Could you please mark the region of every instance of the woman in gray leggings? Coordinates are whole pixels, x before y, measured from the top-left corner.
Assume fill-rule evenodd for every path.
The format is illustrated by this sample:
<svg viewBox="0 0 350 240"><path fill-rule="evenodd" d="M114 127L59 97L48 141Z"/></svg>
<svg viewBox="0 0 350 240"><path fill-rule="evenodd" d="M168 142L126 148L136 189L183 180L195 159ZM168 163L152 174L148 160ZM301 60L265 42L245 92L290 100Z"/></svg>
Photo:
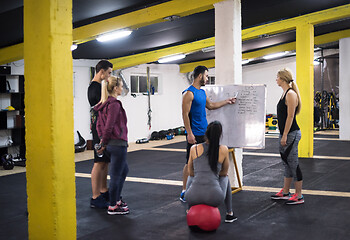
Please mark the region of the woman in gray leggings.
<svg viewBox="0 0 350 240"><path fill-rule="evenodd" d="M301 132L296 120L296 115L299 114L301 107L301 101L299 91L297 86L293 79L292 72L288 69L285 68L278 71L276 81L277 85L281 87L283 91L282 97L278 103L277 108L278 127L280 131L279 144L279 149L285 169L284 176L284 186L279 192L271 196L272 199L277 200L287 200L285 204L292 204L292 205L304 203L304 198L302 194L302 188L303 178L298 159L298 144L301 138ZM293 180L294 180L295 194L291 195L289 191Z"/></svg>
<svg viewBox="0 0 350 240"><path fill-rule="evenodd" d="M189 208L194 205L203 204L216 207L225 202L227 211L226 215L225 222L232 222L237 220L232 210L232 196L230 183L227 175L229 166L228 147L219 144L222 132L222 127L220 122L216 121L209 124L206 131L206 137L207 139L205 143L192 146L190 153L188 164L189 176L187 183L185 198L188 204Z"/></svg>

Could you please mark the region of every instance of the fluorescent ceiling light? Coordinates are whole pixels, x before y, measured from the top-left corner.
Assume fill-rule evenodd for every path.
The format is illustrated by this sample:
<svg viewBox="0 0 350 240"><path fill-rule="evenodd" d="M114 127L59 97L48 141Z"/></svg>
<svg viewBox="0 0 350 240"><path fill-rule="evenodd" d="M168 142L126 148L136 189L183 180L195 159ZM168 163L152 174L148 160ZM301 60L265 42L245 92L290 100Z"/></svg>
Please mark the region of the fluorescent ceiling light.
<svg viewBox="0 0 350 240"><path fill-rule="evenodd" d="M184 54L178 54L180 55L175 55L163 58L161 58L157 61L160 63L164 63L173 61L182 59L186 57L186 55Z"/></svg>
<svg viewBox="0 0 350 240"><path fill-rule="evenodd" d="M101 35L100 36L96 38L99 42L103 42L113 40L120 38L126 37L130 35L133 32L130 30L119 30L117 31L108 33Z"/></svg>
<svg viewBox="0 0 350 240"><path fill-rule="evenodd" d="M242 60L241 64L242 62L242 66L243 65L248 63L252 60L248 59L244 59L246 60Z"/></svg>
<svg viewBox="0 0 350 240"><path fill-rule="evenodd" d="M211 46L209 47L203 48L202 51L203 52L205 53L215 51L215 46Z"/></svg>
<svg viewBox="0 0 350 240"><path fill-rule="evenodd" d="M71 51L73 51L77 49L78 45L76 44L72 44L71 47Z"/></svg>
<svg viewBox="0 0 350 240"><path fill-rule="evenodd" d="M283 52L281 52L268 55L264 56L262 57L267 60L270 59L277 58L285 55L289 52L287 51Z"/></svg>

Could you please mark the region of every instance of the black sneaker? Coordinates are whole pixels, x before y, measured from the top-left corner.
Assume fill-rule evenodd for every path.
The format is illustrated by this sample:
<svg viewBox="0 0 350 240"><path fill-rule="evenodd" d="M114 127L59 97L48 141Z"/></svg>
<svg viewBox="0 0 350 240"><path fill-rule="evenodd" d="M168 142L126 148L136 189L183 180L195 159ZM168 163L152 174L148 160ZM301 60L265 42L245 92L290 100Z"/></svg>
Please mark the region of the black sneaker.
<svg viewBox="0 0 350 240"><path fill-rule="evenodd" d="M90 203L90 207L92 208L107 209L109 205L109 202L106 201L102 195L99 196L95 199L91 198Z"/></svg>
<svg viewBox="0 0 350 240"><path fill-rule="evenodd" d="M101 194L106 201L109 202L109 191L107 191L103 193L101 191Z"/></svg>
<svg viewBox="0 0 350 240"><path fill-rule="evenodd" d="M111 215L124 215L129 213L129 209L127 208L120 207L119 205L114 205L116 206L109 206L108 209L107 213Z"/></svg>
<svg viewBox="0 0 350 240"><path fill-rule="evenodd" d="M233 215L226 214L225 222L227 223L231 223L237 220L237 217Z"/></svg>

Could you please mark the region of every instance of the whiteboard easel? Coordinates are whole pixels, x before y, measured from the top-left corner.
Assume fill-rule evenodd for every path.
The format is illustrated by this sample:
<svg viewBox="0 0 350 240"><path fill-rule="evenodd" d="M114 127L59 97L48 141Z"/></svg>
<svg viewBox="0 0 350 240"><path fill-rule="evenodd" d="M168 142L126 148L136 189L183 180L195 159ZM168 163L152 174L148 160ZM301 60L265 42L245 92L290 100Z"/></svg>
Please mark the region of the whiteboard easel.
<svg viewBox="0 0 350 240"><path fill-rule="evenodd" d="M235 168L236 175L238 183L238 187L231 187L232 191L232 195L233 194L242 190L242 185L238 169L236 160L234 152L234 148L230 148L228 152L232 154L232 157Z"/></svg>

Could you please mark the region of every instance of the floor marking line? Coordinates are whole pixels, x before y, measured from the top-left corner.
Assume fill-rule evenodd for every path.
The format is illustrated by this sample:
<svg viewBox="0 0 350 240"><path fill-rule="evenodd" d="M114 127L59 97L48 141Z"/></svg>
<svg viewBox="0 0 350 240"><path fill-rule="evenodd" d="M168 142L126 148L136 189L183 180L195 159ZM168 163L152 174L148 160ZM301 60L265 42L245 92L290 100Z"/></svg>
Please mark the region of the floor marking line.
<svg viewBox="0 0 350 240"><path fill-rule="evenodd" d="M316 159L324 159L341 160L350 160L350 157L336 156L326 156L314 155L313 158ZM276 157L280 157L280 154L272 153L264 153L248 152L243 152L243 155L260 156L265 156Z"/></svg>
<svg viewBox="0 0 350 240"><path fill-rule="evenodd" d="M345 197L350 197L350 192L345 192L331 191L313 190L309 190L303 189L302 192L303 194L310 195L330 196ZM251 191L264 192L279 192L280 190L280 188L263 187L251 186L243 186L243 190ZM295 189L291 189L290 188L291 192L295 192Z"/></svg>
<svg viewBox="0 0 350 240"><path fill-rule="evenodd" d="M350 140L335 138L326 138L314 137L314 140L320 140L335 141L346 141L344 142L350 141ZM265 138L270 138L275 139L279 138L278 134L274 135L265 135Z"/></svg>
<svg viewBox="0 0 350 240"><path fill-rule="evenodd" d="M186 149L182 149L168 148L160 148L155 147L151 148L145 148L141 150L152 150L167 151L182 152L186 152Z"/></svg>
<svg viewBox="0 0 350 240"><path fill-rule="evenodd" d="M147 178L131 177L127 177L125 181L132 182L144 183L157 184L167 185L178 186L182 186L182 181L174 180L159 179ZM327 191L317 190L309 190L303 189L302 192L306 195L326 196L341 197L349 197L350 199L350 192ZM265 187L253 186L243 186L243 190L247 191L266 192L274 193L275 192L279 192L280 188ZM75 177L91 178L91 174L83 173L75 173ZM295 190L291 188L291 192L295 192ZM108 175L108 179L110 179L109 177Z"/></svg>
<svg viewBox="0 0 350 240"><path fill-rule="evenodd" d="M259 156L276 157L280 157L280 154L274 153L266 153L248 152L243 152L243 155L255 156ZM350 160L350 157L334 156L324 156L314 155L313 158L320 159L325 159L342 160ZM143 150L150 150L159 151L157 150L163 151L167 151L182 152L186 152L186 149L165 148L164 148L147 148Z"/></svg>

